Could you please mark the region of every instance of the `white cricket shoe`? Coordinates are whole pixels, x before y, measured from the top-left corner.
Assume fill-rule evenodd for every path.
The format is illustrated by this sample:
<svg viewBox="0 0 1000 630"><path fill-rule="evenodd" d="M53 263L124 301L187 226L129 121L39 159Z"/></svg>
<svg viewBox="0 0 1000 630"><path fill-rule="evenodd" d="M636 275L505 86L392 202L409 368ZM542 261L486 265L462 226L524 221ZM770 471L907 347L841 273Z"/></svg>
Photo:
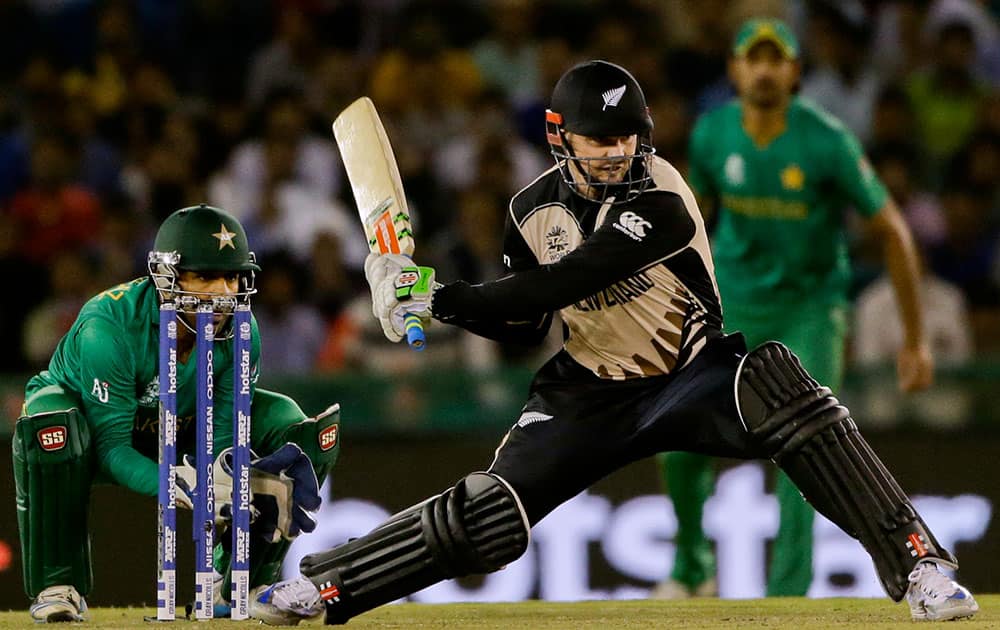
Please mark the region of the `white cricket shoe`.
<svg viewBox="0 0 1000 630"><path fill-rule="evenodd" d="M324 611L324 605L314 584L307 578L301 576L288 580L268 586L261 586L251 590L249 613L251 618L259 620L270 625L297 625L301 620L315 618Z"/></svg>
<svg viewBox="0 0 1000 630"><path fill-rule="evenodd" d="M72 585L56 585L44 589L37 597L28 610L35 623L72 622L85 621L87 606L84 599Z"/></svg>
<svg viewBox="0 0 1000 630"><path fill-rule="evenodd" d="M979 606L970 592L965 588L940 571L938 565L932 561L920 561L908 576L910 584L906 596L913 620L918 621L934 621L949 620L970 617L979 611Z"/></svg>

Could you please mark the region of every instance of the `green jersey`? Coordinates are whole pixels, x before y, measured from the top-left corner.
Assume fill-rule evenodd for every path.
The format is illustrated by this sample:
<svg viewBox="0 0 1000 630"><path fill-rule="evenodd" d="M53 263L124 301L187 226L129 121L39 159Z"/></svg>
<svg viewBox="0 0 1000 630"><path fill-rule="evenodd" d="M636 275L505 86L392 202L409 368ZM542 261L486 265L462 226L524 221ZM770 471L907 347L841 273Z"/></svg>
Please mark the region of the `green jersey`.
<svg viewBox="0 0 1000 630"><path fill-rule="evenodd" d="M159 312L156 292L149 278L141 278L109 289L92 298L84 305L71 329L60 341L47 369L30 380L26 389L27 398L44 386L56 384L79 398L81 414L87 419L97 456L99 472L116 483L146 495L155 495L158 487L157 467ZM232 444L233 363L232 341L219 339L213 347L214 388L213 395L215 425L214 444L216 454ZM178 363L177 384L178 452L193 452L196 374L196 360L193 352L187 361ZM257 322L252 320L252 393L259 369L260 339Z"/></svg>
<svg viewBox="0 0 1000 630"><path fill-rule="evenodd" d="M850 278L844 212L849 205L864 216L874 216L887 200L887 192L868 163L856 138L838 121L811 102L794 97L789 105L786 130L765 147L756 146L743 129L740 103L735 100L700 117L691 136L689 183L701 198L714 200L718 215L712 244L716 275L724 307L731 305L739 309L770 310L807 301L845 302Z"/></svg>

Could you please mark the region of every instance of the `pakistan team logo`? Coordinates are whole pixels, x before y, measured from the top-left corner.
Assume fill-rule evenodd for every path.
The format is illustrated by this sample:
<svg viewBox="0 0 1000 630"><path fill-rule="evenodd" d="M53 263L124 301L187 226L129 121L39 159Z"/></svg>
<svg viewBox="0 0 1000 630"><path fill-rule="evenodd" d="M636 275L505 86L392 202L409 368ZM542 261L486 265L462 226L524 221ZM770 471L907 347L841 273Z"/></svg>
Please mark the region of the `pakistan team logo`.
<svg viewBox="0 0 1000 630"><path fill-rule="evenodd" d="M730 185L735 186L739 186L743 184L745 180L745 162L741 155L733 153L729 155L725 162L724 169L725 178Z"/></svg>
<svg viewBox="0 0 1000 630"><path fill-rule="evenodd" d="M554 226L545 234L546 258L546 263L552 263L558 261L567 253L569 246L568 234L565 229L560 226Z"/></svg>
<svg viewBox="0 0 1000 630"><path fill-rule="evenodd" d="M159 385L158 376L154 376L152 381L148 383L143 392L138 399L138 405L141 406L148 407L157 406L159 399Z"/></svg>

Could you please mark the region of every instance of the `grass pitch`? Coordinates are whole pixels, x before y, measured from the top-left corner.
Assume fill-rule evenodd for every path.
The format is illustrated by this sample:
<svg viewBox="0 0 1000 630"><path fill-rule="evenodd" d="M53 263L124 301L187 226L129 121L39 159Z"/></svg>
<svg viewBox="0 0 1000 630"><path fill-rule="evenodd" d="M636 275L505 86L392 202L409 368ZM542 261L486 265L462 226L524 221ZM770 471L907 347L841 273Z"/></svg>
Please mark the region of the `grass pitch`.
<svg viewBox="0 0 1000 630"><path fill-rule="evenodd" d="M733 600L703 599L671 602L646 600L575 602L567 603L531 602L506 604L390 605L367 613L351 621L347 627L352 630L380 629L523 630L662 629L725 629L764 628L772 630L843 629L915 629L905 604L894 605L885 599L830 599L775 598L763 600ZM152 629L159 624L143 622L143 615L155 614L155 610L138 608L98 608L91 610L89 623L63 627L130 629ZM962 629L1000 628L1000 595L979 595L980 613L949 628ZM0 628L24 628L32 625L25 610L0 613ZM257 622L233 622L229 620L217 620L196 625L207 629L260 627ZM319 627L320 621L311 621L303 626ZM190 622L180 621L173 624L187 627Z"/></svg>

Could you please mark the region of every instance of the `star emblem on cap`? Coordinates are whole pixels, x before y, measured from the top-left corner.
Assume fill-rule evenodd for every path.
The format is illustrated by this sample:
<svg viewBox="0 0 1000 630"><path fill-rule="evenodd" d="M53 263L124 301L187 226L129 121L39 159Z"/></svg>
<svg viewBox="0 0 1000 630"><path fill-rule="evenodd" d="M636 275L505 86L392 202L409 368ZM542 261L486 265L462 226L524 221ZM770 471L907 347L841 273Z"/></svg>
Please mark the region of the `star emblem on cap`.
<svg viewBox="0 0 1000 630"><path fill-rule="evenodd" d="M220 224L220 232L214 233L211 235L219 240L219 250L221 250L225 247L229 247L236 248L233 238L236 236L236 232L229 232L224 224Z"/></svg>

